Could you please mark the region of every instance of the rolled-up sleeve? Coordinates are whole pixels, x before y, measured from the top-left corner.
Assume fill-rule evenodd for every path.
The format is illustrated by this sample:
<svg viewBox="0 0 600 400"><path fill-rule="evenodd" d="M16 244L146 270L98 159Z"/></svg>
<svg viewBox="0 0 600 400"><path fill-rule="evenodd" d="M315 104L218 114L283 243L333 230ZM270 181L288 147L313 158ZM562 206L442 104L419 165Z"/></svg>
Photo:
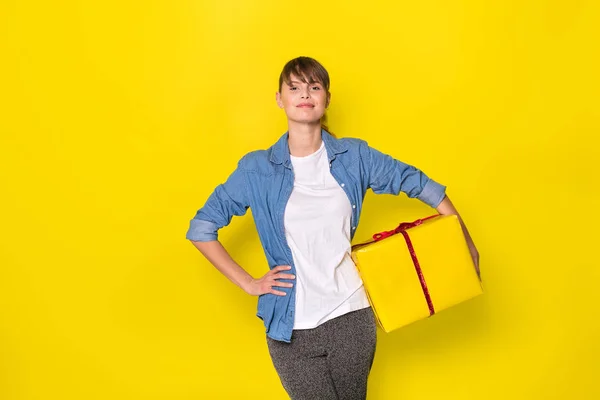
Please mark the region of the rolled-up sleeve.
<svg viewBox="0 0 600 400"><path fill-rule="evenodd" d="M366 161L368 168L369 187L377 194L391 194L398 195L401 191L411 198L416 198L434 208L438 206L445 197L446 187L430 178L422 170L398 160L371 147L365 141L363 153L366 157Z"/></svg>
<svg viewBox="0 0 600 400"><path fill-rule="evenodd" d="M240 161L237 167L224 183L217 186L208 198L204 205L197 211L193 219L190 221L188 230L186 234L186 239L194 241L213 241L218 239L218 230L230 223L233 216L239 216L244 215L250 206L245 174Z"/></svg>
<svg viewBox="0 0 600 400"><path fill-rule="evenodd" d="M209 241L213 241L218 239L218 226L213 222L194 218L190 221L189 228L186 234L186 239L194 241L198 241L202 242Z"/></svg>

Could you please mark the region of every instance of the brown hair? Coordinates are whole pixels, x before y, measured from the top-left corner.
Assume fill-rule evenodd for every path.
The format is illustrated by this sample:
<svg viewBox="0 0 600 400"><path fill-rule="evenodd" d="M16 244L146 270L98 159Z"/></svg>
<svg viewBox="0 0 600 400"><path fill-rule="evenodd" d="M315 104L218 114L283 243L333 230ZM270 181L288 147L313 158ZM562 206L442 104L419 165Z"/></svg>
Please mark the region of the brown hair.
<svg viewBox="0 0 600 400"><path fill-rule="evenodd" d="M311 83L318 82L324 87L329 97L330 79L327 70L316 60L310 57L301 56L288 61L285 65L279 77L279 92L281 92L283 82L289 85L291 84L291 74L295 75L305 83ZM326 118L326 113L322 119L321 124L322 128L333 135L333 134L325 124Z"/></svg>

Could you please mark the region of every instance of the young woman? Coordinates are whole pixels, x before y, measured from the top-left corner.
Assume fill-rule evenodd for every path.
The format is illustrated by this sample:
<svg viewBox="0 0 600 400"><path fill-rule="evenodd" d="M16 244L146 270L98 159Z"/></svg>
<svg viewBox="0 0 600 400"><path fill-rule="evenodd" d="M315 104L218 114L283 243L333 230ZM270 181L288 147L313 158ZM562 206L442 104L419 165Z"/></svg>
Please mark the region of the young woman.
<svg viewBox="0 0 600 400"><path fill-rule="evenodd" d="M376 350L376 322L359 275L351 257L351 241L358 225L365 194L369 188L378 194L398 194L402 192L427 204L442 214L458 214L445 192L446 188L417 169L371 147L363 140L352 138L335 138L321 122L330 101L329 75L320 63L310 57L299 57L288 62L281 72L276 100L287 116L289 130L269 149L250 152L243 157L226 181L217 187L191 221L186 237L224 275L249 294L259 296L257 316L264 322L269 353L284 388L292 399L366 399L368 377ZM233 260L217 239L217 231L230 223L232 216L245 214L247 208L252 208L254 220L270 269L264 276L255 279ZM478 252L461 220L475 263L478 267Z"/></svg>

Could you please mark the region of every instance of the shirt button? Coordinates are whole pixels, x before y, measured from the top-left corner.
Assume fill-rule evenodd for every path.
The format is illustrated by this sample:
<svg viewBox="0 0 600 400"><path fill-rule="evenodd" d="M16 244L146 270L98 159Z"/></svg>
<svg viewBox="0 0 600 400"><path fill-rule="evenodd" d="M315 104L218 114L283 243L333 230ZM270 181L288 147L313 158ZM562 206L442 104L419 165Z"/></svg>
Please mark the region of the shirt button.
<svg viewBox="0 0 600 400"><path fill-rule="evenodd" d="M357 227L352 227L353 230L357 229L355 228Z"/></svg>
<svg viewBox="0 0 600 400"><path fill-rule="evenodd" d="M352 205L352 208L355 209L356 207L356 205Z"/></svg>
<svg viewBox="0 0 600 400"><path fill-rule="evenodd" d="M346 185L343 183L342 182L341 187L344 187Z"/></svg>

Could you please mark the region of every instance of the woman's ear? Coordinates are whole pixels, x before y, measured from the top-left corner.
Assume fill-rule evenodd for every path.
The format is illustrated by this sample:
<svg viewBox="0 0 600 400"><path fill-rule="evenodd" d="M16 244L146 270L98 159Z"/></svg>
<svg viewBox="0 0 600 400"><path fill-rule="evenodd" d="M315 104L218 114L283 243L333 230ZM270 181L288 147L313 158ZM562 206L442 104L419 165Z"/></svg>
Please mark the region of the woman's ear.
<svg viewBox="0 0 600 400"><path fill-rule="evenodd" d="M330 104L331 94L332 93L328 92L327 97L325 108L328 108L329 104Z"/></svg>
<svg viewBox="0 0 600 400"><path fill-rule="evenodd" d="M281 99L281 95L280 92L276 92L276 101L278 105L280 108L284 108L283 103Z"/></svg>

